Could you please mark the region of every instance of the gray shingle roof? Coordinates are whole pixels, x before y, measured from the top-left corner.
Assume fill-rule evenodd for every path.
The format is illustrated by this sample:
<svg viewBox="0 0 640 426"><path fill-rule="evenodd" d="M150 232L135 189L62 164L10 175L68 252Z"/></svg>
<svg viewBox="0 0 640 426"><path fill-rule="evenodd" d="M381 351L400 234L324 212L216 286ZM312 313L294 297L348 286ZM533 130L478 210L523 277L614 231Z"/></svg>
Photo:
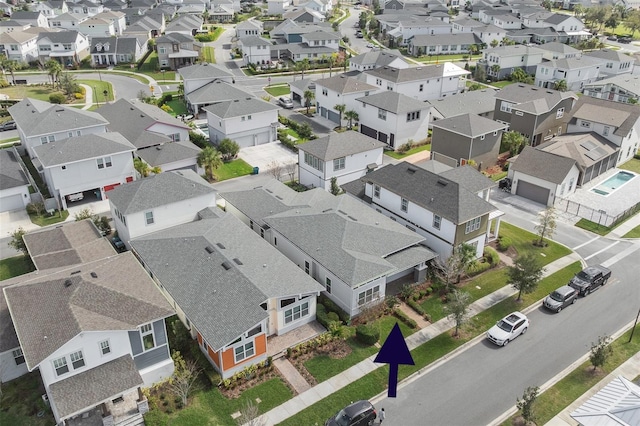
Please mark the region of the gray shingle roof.
<svg viewBox="0 0 640 426"><path fill-rule="evenodd" d="M319 138L298 146L299 150L306 152L324 161L328 161L339 158L351 155L376 149L381 149L386 145L375 139L361 133L354 131L347 131L340 133L331 133L324 137Z"/></svg>
<svg viewBox="0 0 640 426"><path fill-rule="evenodd" d="M33 148L37 156L44 167L50 167L105 156L135 151L135 147L125 138L120 133L114 132L109 132L105 133L83 135L69 138L58 141L37 146Z"/></svg>
<svg viewBox="0 0 640 426"><path fill-rule="evenodd" d="M437 34L417 35L413 36L411 43L416 46L462 45L480 44L481 42L480 38L475 33L454 33L452 34Z"/></svg>
<svg viewBox="0 0 640 426"><path fill-rule="evenodd" d="M14 120L20 129L24 132L27 137L31 137L74 130L80 130L85 128L106 125L110 123L97 113L64 106L51 104L46 102L25 98L8 109Z"/></svg>
<svg viewBox="0 0 640 426"><path fill-rule="evenodd" d="M386 66L395 60L399 59L406 62L402 56L397 51L389 50L371 50L369 51L350 58L349 61L352 63L363 66L367 66L371 64L374 64L379 67Z"/></svg>
<svg viewBox="0 0 640 426"><path fill-rule="evenodd" d="M2 149L0 152L0 190L3 190L28 185L29 183L25 174L13 151L8 149Z"/></svg>
<svg viewBox="0 0 640 426"><path fill-rule="evenodd" d="M106 400L120 395L125 392L136 388L144 383L131 356L127 354L88 370L51 384L50 389L51 399L55 405L59 417L63 418L97 405Z"/></svg>
<svg viewBox="0 0 640 426"><path fill-rule="evenodd" d="M156 44L171 43L179 43L192 42L195 40L192 36L179 33L169 33L171 34L166 34L156 39Z"/></svg>
<svg viewBox="0 0 640 426"><path fill-rule="evenodd" d="M211 113L220 118L228 118L242 116L249 114L253 114L270 111L279 110L280 107L255 97L250 97L243 99L236 99L214 103L202 109Z"/></svg>
<svg viewBox="0 0 640 426"><path fill-rule="evenodd" d="M91 331L134 330L140 325L169 316L173 312L166 300L156 288L155 284L132 254L128 252L89 263L51 272L40 271L18 277L10 281L16 285L4 288L5 298L29 369L35 368L46 358L80 333Z"/></svg>
<svg viewBox="0 0 640 426"><path fill-rule="evenodd" d="M493 112L495 108L495 100L494 96L498 90L486 88L488 89L469 91L437 100L432 100L425 102L431 106L444 118L450 117L467 113L478 114L483 114Z"/></svg>
<svg viewBox="0 0 640 426"><path fill-rule="evenodd" d="M536 147L541 150L574 159L580 168L583 170L608 156L612 155L618 151L618 147L607 139L594 132L589 132L585 133L574 133L559 135L547 142ZM584 146L595 148L588 149Z"/></svg>
<svg viewBox="0 0 640 426"><path fill-rule="evenodd" d="M236 99L244 99L253 95L230 84L220 80L216 80L201 87L187 94L186 97L191 104L200 104L226 101Z"/></svg>
<svg viewBox="0 0 640 426"><path fill-rule="evenodd" d="M182 170L161 173L121 185L109 192L110 203L114 205L121 213L126 215L147 210L211 193L212 199L215 199L215 190L203 179L191 170Z"/></svg>
<svg viewBox="0 0 640 426"><path fill-rule="evenodd" d="M409 112L429 110L430 106L426 103L397 92L390 92L388 91L358 98L356 100L369 105L397 114L403 114Z"/></svg>
<svg viewBox="0 0 640 426"><path fill-rule="evenodd" d="M340 74L332 77L316 80L316 86L321 86L333 91L343 94L371 91L378 91L377 87L357 79Z"/></svg>
<svg viewBox="0 0 640 426"><path fill-rule="evenodd" d="M564 99L571 98L577 99L577 97L572 91L562 92L550 89L542 88L527 84L519 83L506 86L498 91L494 96L498 99L503 100L517 104L517 106L512 108L536 114L540 114L551 110Z"/></svg>
<svg viewBox="0 0 640 426"><path fill-rule="evenodd" d="M524 149L510 165L510 169L534 177L557 184L561 184L571 169L577 162L573 159L527 146Z"/></svg>
<svg viewBox="0 0 640 426"><path fill-rule="evenodd" d="M550 42L538 46L540 50L541 49L546 51L557 52L565 54L576 54L581 53L581 51L570 46L566 44L558 42Z"/></svg>
<svg viewBox="0 0 640 426"><path fill-rule="evenodd" d="M242 37L236 41L241 45L245 47L258 46L271 46L272 44L270 41L262 37L260 37L253 35Z"/></svg>
<svg viewBox="0 0 640 426"><path fill-rule="evenodd" d="M521 55L542 54L544 53L544 51L534 46L518 45L506 45L487 49L483 49L483 53L494 54L501 57Z"/></svg>
<svg viewBox="0 0 640 426"><path fill-rule="evenodd" d="M601 49L584 53L585 56L587 56L600 59L617 61L624 62L629 61L633 61L632 57L618 51L613 50L609 49Z"/></svg>
<svg viewBox="0 0 640 426"><path fill-rule="evenodd" d="M153 167L171 163L182 160L193 159L197 157L202 150L191 142L185 141L187 142L171 142L139 150L135 153L147 163Z"/></svg>
<svg viewBox="0 0 640 426"><path fill-rule="evenodd" d="M50 32L45 33L41 33L38 38L38 42L43 39L47 39L54 43L75 43L79 36L79 31L69 30L68 31Z"/></svg>
<svg viewBox="0 0 640 426"><path fill-rule="evenodd" d="M105 48L108 44L108 49L105 51L101 49L100 52L105 52L119 54L135 54L139 42L137 38L133 36L123 36L119 37L91 37L91 52L96 53L98 44Z"/></svg>
<svg viewBox="0 0 640 426"><path fill-rule="evenodd" d="M133 247L208 343L216 351L267 318L269 314L259 306L270 298L306 294L319 293L324 288L233 215L215 209L208 209L208 218L175 227L130 241Z"/></svg>
<svg viewBox="0 0 640 426"><path fill-rule="evenodd" d="M401 69L390 67L381 67L370 70L364 71L364 73L396 83L412 81L423 80L445 76L448 73L459 70L461 74L470 73L462 69L451 63L444 63L446 64L412 67Z"/></svg>
<svg viewBox="0 0 640 426"><path fill-rule="evenodd" d="M4 352L18 348L20 345L6 302L4 295L3 288L8 285L8 281L4 280L0 282L0 352Z"/></svg>
<svg viewBox="0 0 640 426"><path fill-rule="evenodd" d="M455 181L405 162L394 165L388 165L371 172L360 180L378 185L456 224L462 224L472 219L488 214L498 209L494 206Z"/></svg>
<svg viewBox="0 0 640 426"><path fill-rule="evenodd" d="M626 74L618 75L605 79L600 80L590 83L584 84L585 88L596 87L603 87L608 84L614 85L636 96L640 95L640 76L636 75Z"/></svg>
<svg viewBox="0 0 640 426"><path fill-rule="evenodd" d="M471 192L476 194L480 192L497 186L497 183L488 178L474 168L468 165L449 169L438 174L457 183Z"/></svg>
<svg viewBox="0 0 640 426"><path fill-rule="evenodd" d="M603 63L600 60L585 55L581 57L564 58L550 61L543 61L541 65L550 67L555 68L559 68L563 70L570 70L589 67L596 67Z"/></svg>
<svg viewBox="0 0 640 426"><path fill-rule="evenodd" d="M337 40L341 38L341 36L339 32L319 30L311 32L304 34L303 38L309 40Z"/></svg>
<svg viewBox="0 0 640 426"><path fill-rule="evenodd" d="M618 136L626 137L633 128L640 117L640 106L636 105L617 102L587 96L583 96L575 104L569 115L568 120L582 119L608 125L616 128L614 134Z"/></svg>
<svg viewBox="0 0 640 426"><path fill-rule="evenodd" d="M473 138L493 132L505 129L508 125L474 114L467 113L467 114L458 115L433 122L431 126L436 127L468 137Z"/></svg>
<svg viewBox="0 0 640 426"><path fill-rule="evenodd" d="M225 78L229 78L233 76L233 74L226 70L214 64L206 63L205 63L179 68L178 72L184 80L205 79Z"/></svg>

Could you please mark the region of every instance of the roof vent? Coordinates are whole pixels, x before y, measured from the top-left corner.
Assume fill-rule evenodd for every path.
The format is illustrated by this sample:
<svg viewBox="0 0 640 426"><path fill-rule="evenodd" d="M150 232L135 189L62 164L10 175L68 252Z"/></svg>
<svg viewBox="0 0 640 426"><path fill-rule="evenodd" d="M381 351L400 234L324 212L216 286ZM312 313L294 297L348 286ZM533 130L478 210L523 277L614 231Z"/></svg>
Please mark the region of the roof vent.
<svg viewBox="0 0 640 426"><path fill-rule="evenodd" d="M68 279L66 281L65 279L64 286L66 287L70 287L72 285L72 281Z"/></svg>
<svg viewBox="0 0 640 426"><path fill-rule="evenodd" d="M342 210L338 210L338 212L343 214L346 215L347 213Z"/></svg>
<svg viewBox="0 0 640 426"><path fill-rule="evenodd" d="M243 265L243 263L241 262L239 258L234 258L233 261L238 265Z"/></svg>
<svg viewBox="0 0 640 426"><path fill-rule="evenodd" d="M440 179L437 182L437 184L444 187L445 186L449 183L448 182Z"/></svg>
<svg viewBox="0 0 640 426"><path fill-rule="evenodd" d="M267 191L269 193L273 193L273 191L267 188L264 190Z"/></svg>
<svg viewBox="0 0 640 426"><path fill-rule="evenodd" d="M328 209L326 209L322 211L322 213L326 213L331 211L333 209L330 208Z"/></svg>
<svg viewBox="0 0 640 426"><path fill-rule="evenodd" d="M205 247L205 251L210 254L214 252L214 248L211 246L209 245Z"/></svg>
<svg viewBox="0 0 640 426"><path fill-rule="evenodd" d="M347 215L348 218L354 221L359 221L354 217L349 215L348 217Z"/></svg>
<svg viewBox="0 0 640 426"><path fill-rule="evenodd" d="M222 267L226 270L228 270L232 268L232 266L228 261L224 261L222 264Z"/></svg>
<svg viewBox="0 0 640 426"><path fill-rule="evenodd" d="M98 278L98 276L96 272L91 272L90 274L92 278Z"/></svg>
<svg viewBox="0 0 640 426"><path fill-rule="evenodd" d="M162 151L162 147L163 146L160 145L156 146L156 150L160 151L161 149Z"/></svg>
<svg viewBox="0 0 640 426"><path fill-rule="evenodd" d="M75 271L71 272L70 276L71 275L73 275L81 273L81 272L82 271L79 270Z"/></svg>
<svg viewBox="0 0 640 426"><path fill-rule="evenodd" d="M275 197L280 200L284 200L283 199L280 195L276 195Z"/></svg>
<svg viewBox="0 0 640 426"><path fill-rule="evenodd" d="M223 245L224 244L218 242L218 243L215 244L220 248L223 249L227 248Z"/></svg>
<svg viewBox="0 0 640 426"><path fill-rule="evenodd" d="M413 174L414 173L415 173L417 169L413 166L411 165L407 167L407 171Z"/></svg>
<svg viewBox="0 0 640 426"><path fill-rule="evenodd" d="M64 108L60 109L56 109L55 112L64 112Z"/></svg>

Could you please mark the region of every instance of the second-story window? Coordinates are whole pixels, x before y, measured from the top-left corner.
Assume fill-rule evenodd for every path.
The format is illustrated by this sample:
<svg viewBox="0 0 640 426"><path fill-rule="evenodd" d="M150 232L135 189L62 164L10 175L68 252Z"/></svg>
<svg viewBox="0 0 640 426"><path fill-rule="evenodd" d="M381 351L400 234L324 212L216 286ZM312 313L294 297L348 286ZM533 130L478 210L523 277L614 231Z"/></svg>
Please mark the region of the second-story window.
<svg viewBox="0 0 640 426"><path fill-rule="evenodd" d="M343 170L345 167L345 157L341 157L333 160L334 171L341 170Z"/></svg>
<svg viewBox="0 0 640 426"><path fill-rule="evenodd" d="M154 224L154 216L152 211L147 211L149 212L145 212L145 221L146 225L150 225Z"/></svg>
<svg viewBox="0 0 640 426"><path fill-rule="evenodd" d="M433 220L433 226L434 228L439 230L441 226L441 217L437 215L434 215Z"/></svg>
<svg viewBox="0 0 640 426"><path fill-rule="evenodd" d="M401 200L401 209L403 212L407 212L408 210L408 200L403 198Z"/></svg>
<svg viewBox="0 0 640 426"><path fill-rule="evenodd" d="M112 161L110 156L102 158L100 158L96 159L98 169L100 169L112 167Z"/></svg>

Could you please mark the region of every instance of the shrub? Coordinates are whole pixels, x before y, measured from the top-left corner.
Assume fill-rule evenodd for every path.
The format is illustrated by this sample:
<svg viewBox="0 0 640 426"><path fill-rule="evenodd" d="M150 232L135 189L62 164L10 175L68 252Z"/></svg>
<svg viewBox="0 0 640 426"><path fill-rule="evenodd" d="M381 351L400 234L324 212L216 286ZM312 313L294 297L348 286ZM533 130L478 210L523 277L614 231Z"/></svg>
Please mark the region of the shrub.
<svg viewBox="0 0 640 426"><path fill-rule="evenodd" d="M327 315L329 322L339 322L340 320L338 314L335 312L329 312Z"/></svg>
<svg viewBox="0 0 640 426"><path fill-rule="evenodd" d="M321 304L317 304L316 311L316 317L317 321L327 329L329 329L329 324L330 320L328 319L328 315L325 306Z"/></svg>
<svg viewBox="0 0 640 426"><path fill-rule="evenodd" d="M390 295L386 297L385 302L388 308L391 309L395 308L395 306L399 304L399 301L397 297L393 295Z"/></svg>
<svg viewBox="0 0 640 426"><path fill-rule="evenodd" d="M425 293L427 297L428 296L432 294L433 290L433 288L432 287L428 287L425 289Z"/></svg>
<svg viewBox="0 0 640 426"><path fill-rule="evenodd" d="M500 261L500 259L499 255L496 250L490 247L486 247L484 251L484 256L490 264L492 267L497 265Z"/></svg>
<svg viewBox="0 0 640 426"><path fill-rule="evenodd" d="M475 261L467 268L466 273L470 276L474 276L486 271L490 269L491 265L489 262Z"/></svg>
<svg viewBox="0 0 640 426"><path fill-rule="evenodd" d="M197 146L202 149L207 148L205 147L210 146L209 142L206 137L200 134L196 133L192 131L189 131L189 140Z"/></svg>
<svg viewBox="0 0 640 426"><path fill-rule="evenodd" d="M57 92L49 95L49 102L53 104L63 104L66 102L66 98L64 94Z"/></svg>
<svg viewBox="0 0 640 426"><path fill-rule="evenodd" d="M323 304L327 311L328 312L333 312L337 313L341 321L345 323L348 323L351 317L334 302L325 295L321 293L319 300L321 304Z"/></svg>
<svg viewBox="0 0 640 426"><path fill-rule="evenodd" d="M417 328L417 324L414 320L410 318L403 312L399 309L395 309L394 312L394 316L395 316L408 326L413 329Z"/></svg>
<svg viewBox="0 0 640 426"><path fill-rule="evenodd" d="M498 240L498 249L501 251L505 251L509 249L512 245L512 241L509 237L501 236Z"/></svg>
<svg viewBox="0 0 640 426"><path fill-rule="evenodd" d="M361 324L356 329L356 339L360 342L366 345L370 346L375 344L379 340L380 334L379 329L373 325Z"/></svg>
<svg viewBox="0 0 640 426"><path fill-rule="evenodd" d="M84 98L84 95L81 93L76 92L75 94L74 92L74 95L75 99L80 100Z"/></svg>
<svg viewBox="0 0 640 426"><path fill-rule="evenodd" d="M401 290L400 295L403 300L407 300L410 299L414 292L414 285L412 284L404 284Z"/></svg>
<svg viewBox="0 0 640 426"><path fill-rule="evenodd" d="M424 309L415 301L410 299L410 300L407 301L407 305L412 308L415 312L421 315L424 315L425 313Z"/></svg>

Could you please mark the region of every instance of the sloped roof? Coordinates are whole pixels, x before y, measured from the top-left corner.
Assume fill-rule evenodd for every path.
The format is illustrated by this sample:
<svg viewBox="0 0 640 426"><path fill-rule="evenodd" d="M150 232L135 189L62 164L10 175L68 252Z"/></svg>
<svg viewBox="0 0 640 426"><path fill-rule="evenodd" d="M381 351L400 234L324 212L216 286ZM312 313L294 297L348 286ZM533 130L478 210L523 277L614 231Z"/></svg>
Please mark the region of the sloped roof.
<svg viewBox="0 0 640 426"><path fill-rule="evenodd" d="M429 110L430 104L420 101L400 93L387 91L362 97L355 99L365 104L369 105L397 114L403 114L409 112Z"/></svg>
<svg viewBox="0 0 640 426"><path fill-rule="evenodd" d="M524 174L542 179L542 180L558 184L562 183L573 166L577 163L574 159L548 152L527 146L522 151L516 158L511 160L510 169Z"/></svg>
<svg viewBox="0 0 640 426"><path fill-rule="evenodd" d="M379 67L386 66L395 60L399 59L408 64L404 58L397 51L389 50L371 50L369 51L350 58L349 61L352 63L360 65L367 65L374 64Z"/></svg>
<svg viewBox="0 0 640 426"><path fill-rule="evenodd" d="M205 103L209 103L225 101L237 99L242 99L253 96L252 94L224 81L220 80L216 80L190 92L186 96L190 103L196 105Z"/></svg>
<svg viewBox="0 0 640 426"><path fill-rule="evenodd" d="M604 60L609 60L622 62L629 61L634 61L633 57L630 56L618 51L609 49L599 49L601 50L596 50L584 53L584 56L587 56Z"/></svg>
<svg viewBox="0 0 640 426"><path fill-rule="evenodd" d="M626 74L622 74L590 83L586 83L584 86L585 88L594 87L603 87L608 84L614 85L620 88L637 96L640 95L640 76L636 75Z"/></svg>
<svg viewBox="0 0 640 426"><path fill-rule="evenodd" d="M594 132L586 132L584 133L569 133L557 136L549 141L536 147L541 150L574 159L578 165L583 170L618 151L618 147L607 139Z"/></svg>
<svg viewBox="0 0 640 426"><path fill-rule="evenodd" d="M550 42L538 46L538 48L547 51L556 52L566 54L583 54L580 50L566 44L558 42Z"/></svg>
<svg viewBox="0 0 640 426"><path fill-rule="evenodd" d="M506 129L507 125L472 113L468 113L438 120L433 122L432 126L465 136L473 138L493 132Z"/></svg>
<svg viewBox="0 0 640 426"><path fill-rule="evenodd" d="M324 161L328 161L339 158L359 153L383 148L385 144L359 132L349 130L341 133L331 133L328 135L308 142L298 146L299 150L306 152Z"/></svg>
<svg viewBox="0 0 640 426"><path fill-rule="evenodd" d="M183 160L192 159L196 159L201 151L201 149L189 141L183 142L171 142L138 150L136 154L152 167L159 166Z"/></svg>
<svg viewBox="0 0 640 426"><path fill-rule="evenodd" d="M450 62L437 65L419 66L400 69L392 67L381 67L365 71L363 72L372 76L397 83L429 79L438 77L466 75L470 73Z"/></svg>
<svg viewBox="0 0 640 426"><path fill-rule="evenodd" d="M272 44L270 41L262 37L252 35L248 36L242 37L237 40L239 45L248 47L253 46L271 46Z"/></svg>
<svg viewBox="0 0 640 426"><path fill-rule="evenodd" d="M135 147L125 138L119 132L105 132L107 133L90 134L72 137L57 141L33 147L40 161L44 167L51 167L94 158L122 153L135 151Z"/></svg>
<svg viewBox="0 0 640 426"><path fill-rule="evenodd" d="M316 86L321 86L341 94L354 93L370 91L377 91L378 87L371 85L356 78L349 77L343 74L340 74L332 77L316 80Z"/></svg>
<svg viewBox="0 0 640 426"><path fill-rule="evenodd" d="M565 58L549 61L543 61L541 65L550 67L558 69L569 70L577 69L581 68L594 67L600 66L602 63L600 60L586 56L578 57Z"/></svg>
<svg viewBox="0 0 640 426"><path fill-rule="evenodd" d="M436 100L430 100L424 103L429 104L445 118L468 113L477 114L482 114L495 111L495 100L494 96L498 89L485 88L487 89L469 91L444 98Z"/></svg>
<svg viewBox="0 0 640 426"><path fill-rule="evenodd" d="M230 100L214 103L203 108L203 110L211 113L220 118L227 118L243 116L248 114L252 114L270 111L279 110L280 107L256 97L246 97L248 98Z"/></svg>
<svg viewBox="0 0 640 426"><path fill-rule="evenodd" d="M577 96L572 91L562 92L552 89L540 88L535 86L522 83L507 85L501 89L495 94L495 98L511 102L518 105L512 108L537 114L548 112L564 99L571 98L577 99Z"/></svg>
<svg viewBox="0 0 640 426"><path fill-rule="evenodd" d="M45 39L49 40L53 43L75 43L79 37L86 37L75 30L66 30L68 31L51 32L41 33L38 38L38 41Z"/></svg>
<svg viewBox="0 0 640 426"><path fill-rule="evenodd" d="M618 376L611 381L570 414L572 418L584 426L608 426L635 425L640 424L640 387L622 376Z"/></svg>
<svg viewBox="0 0 640 426"><path fill-rule="evenodd" d="M206 79L225 78L230 78L234 75L226 69L216 65L205 62L202 63L179 68L178 72L184 80Z"/></svg>
<svg viewBox="0 0 640 426"><path fill-rule="evenodd" d="M469 165L451 168L439 173L440 175L457 183L471 192L476 194L487 189L497 186L497 183L487 177Z"/></svg>
<svg viewBox="0 0 640 426"><path fill-rule="evenodd" d="M412 37L411 44L417 46L428 46L451 45L469 45L482 43L480 39L475 33L455 33L451 34L438 34L416 35Z"/></svg>
<svg viewBox="0 0 640 426"><path fill-rule="evenodd" d="M640 117L640 106L638 105L617 102L586 96L582 96L575 104L569 115L568 120L582 119L599 123L610 126L615 127L614 134L618 136L626 137Z"/></svg>
<svg viewBox="0 0 640 426"><path fill-rule="evenodd" d="M29 182L13 150L7 149L2 149L0 152L0 191L21 186L29 185Z"/></svg>

